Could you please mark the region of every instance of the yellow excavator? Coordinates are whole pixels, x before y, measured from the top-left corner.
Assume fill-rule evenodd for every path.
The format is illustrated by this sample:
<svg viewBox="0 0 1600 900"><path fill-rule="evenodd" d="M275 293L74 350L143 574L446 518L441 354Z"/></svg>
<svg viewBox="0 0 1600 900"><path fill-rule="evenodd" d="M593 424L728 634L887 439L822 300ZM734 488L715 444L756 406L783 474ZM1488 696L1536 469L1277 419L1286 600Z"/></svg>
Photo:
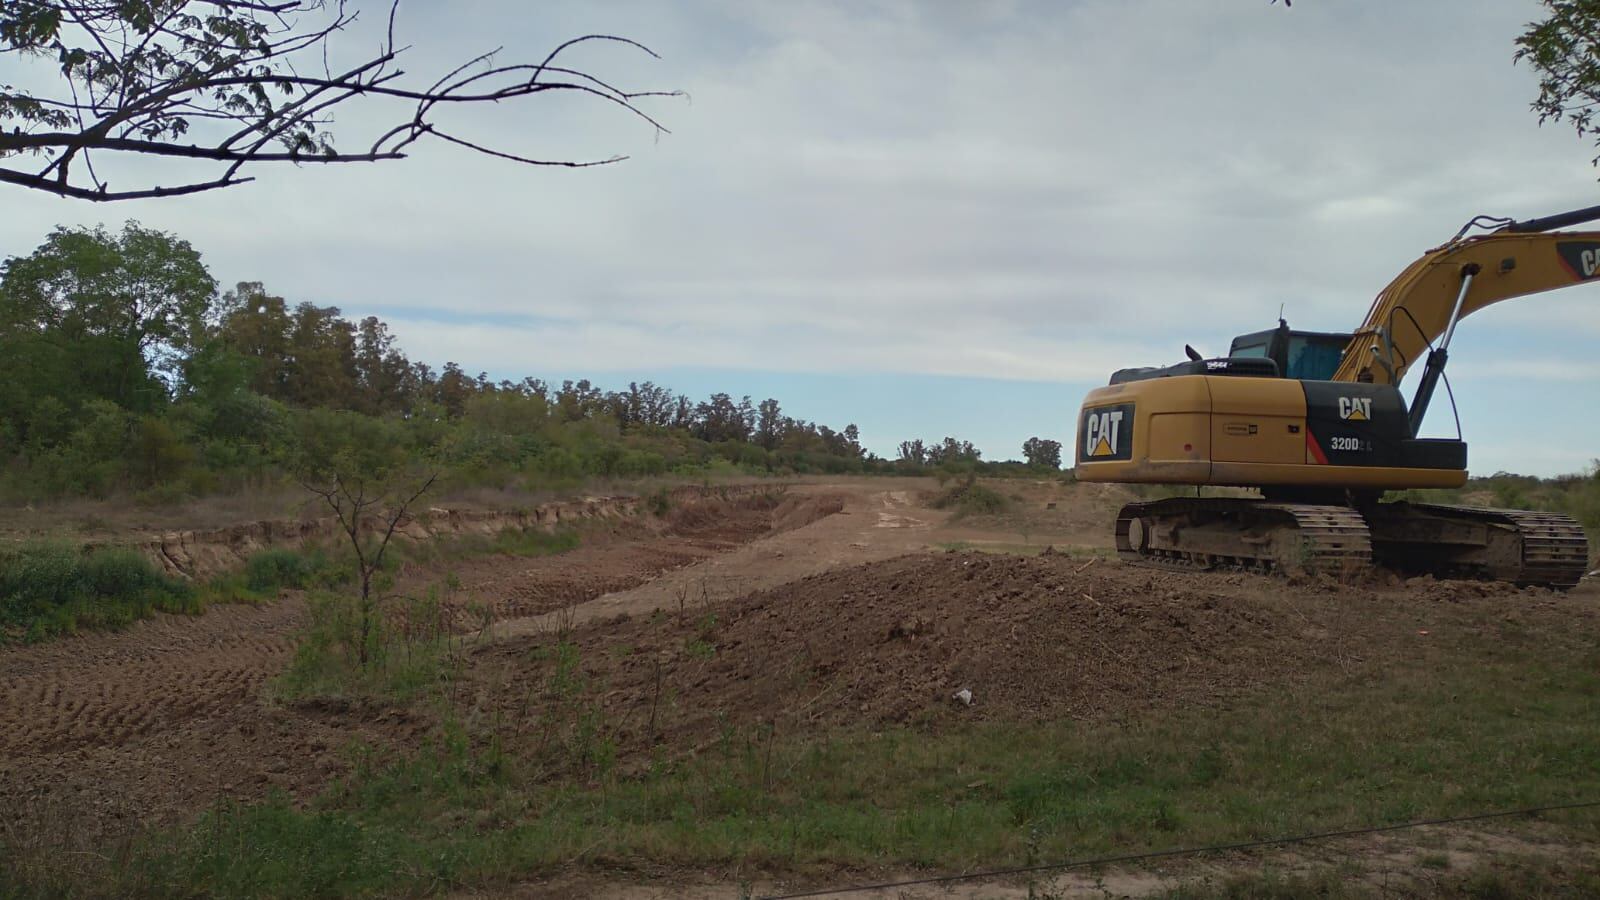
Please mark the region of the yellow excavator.
<svg viewBox="0 0 1600 900"><path fill-rule="evenodd" d="M1445 368L1452 338L1461 318L1499 301L1600 279L1600 233L1557 230L1600 219L1600 206L1525 221L1477 216L1446 243L1422 255L1379 293L1361 326L1351 334L1292 331L1280 317L1278 328L1236 337L1226 357L1207 358L1186 345L1187 361L1169 367L1122 369L1085 398L1078 424L1075 475L1081 481L1196 486L1196 496L1128 503L1118 514L1114 536L1120 557L1159 566L1348 573L1376 565L1410 574L1489 579L1564 589L1576 585L1586 572L1589 546L1578 522L1563 514L1382 500L1386 490L1460 487L1467 479L1467 446L1461 439L1422 438L1421 427ZM1262 497L1200 497L1199 485L1258 489ZM1398 385L1417 361L1424 363L1414 396L1408 406Z"/></svg>

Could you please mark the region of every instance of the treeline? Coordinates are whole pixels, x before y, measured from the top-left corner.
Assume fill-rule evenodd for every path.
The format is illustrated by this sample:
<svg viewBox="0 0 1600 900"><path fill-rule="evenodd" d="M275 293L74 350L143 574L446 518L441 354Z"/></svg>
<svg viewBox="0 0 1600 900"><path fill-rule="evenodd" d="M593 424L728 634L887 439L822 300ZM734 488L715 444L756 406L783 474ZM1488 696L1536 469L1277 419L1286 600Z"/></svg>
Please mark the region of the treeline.
<svg viewBox="0 0 1600 900"><path fill-rule="evenodd" d="M839 429L785 415L776 398L755 402L721 392L699 401L647 381L609 392L587 381L492 381L450 362L438 370L407 358L385 324L373 316L353 322L333 306L289 302L250 282L223 293L188 242L129 222L121 231L57 228L34 253L0 263L0 493L11 499L140 492L157 499L198 495L281 478L295 455L326 441L329 431L378 436L435 461L455 483L517 483L537 487L595 477L631 477L724 470L845 473L893 467L863 451L855 425Z"/></svg>

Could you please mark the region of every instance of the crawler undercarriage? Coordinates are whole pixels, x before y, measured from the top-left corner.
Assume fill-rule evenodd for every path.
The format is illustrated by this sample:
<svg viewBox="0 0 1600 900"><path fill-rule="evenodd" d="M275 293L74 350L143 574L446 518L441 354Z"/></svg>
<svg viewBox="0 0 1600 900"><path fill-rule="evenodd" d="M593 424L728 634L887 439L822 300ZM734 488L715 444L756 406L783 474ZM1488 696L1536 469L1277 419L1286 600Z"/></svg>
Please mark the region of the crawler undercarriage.
<svg viewBox="0 0 1600 900"><path fill-rule="evenodd" d="M1347 575L1378 565L1407 575L1487 579L1562 589L1574 587L1588 568L1588 544L1583 530L1571 517L1552 513L1399 502L1352 505L1286 502L1240 498L1177 498L1128 504L1118 513L1115 535L1120 557L1141 564L1188 568L1236 568L1259 571L1318 572Z"/></svg>

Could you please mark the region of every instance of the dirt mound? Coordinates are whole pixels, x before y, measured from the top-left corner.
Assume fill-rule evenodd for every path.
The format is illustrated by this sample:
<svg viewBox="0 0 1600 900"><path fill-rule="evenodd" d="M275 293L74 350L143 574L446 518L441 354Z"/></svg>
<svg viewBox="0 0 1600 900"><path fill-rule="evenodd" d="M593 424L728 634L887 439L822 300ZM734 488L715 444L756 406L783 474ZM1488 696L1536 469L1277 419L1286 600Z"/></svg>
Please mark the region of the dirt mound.
<svg viewBox="0 0 1600 900"><path fill-rule="evenodd" d="M1429 602L1459 603L1488 598L1511 598L1521 595L1531 598L1550 596L1550 590L1543 588L1523 588L1504 582L1478 581L1436 580L1431 575L1406 579L1403 583L1407 596L1415 600Z"/></svg>
<svg viewBox="0 0 1600 900"><path fill-rule="evenodd" d="M845 498L841 495L815 495L787 496L771 510L771 529L776 532L788 531L803 527L828 516L842 512L845 507Z"/></svg>
<svg viewBox="0 0 1600 900"><path fill-rule="evenodd" d="M859 569L827 573L751 599L745 607L731 612L717 644L729 677L751 686L750 696L783 689L783 681L829 686L828 707L847 717L891 721L958 714L1011 719L1085 715L1232 693L1278 655L1279 616L1273 609L1208 592L1194 580L1094 565L1064 557L1026 558L967 553L909 557ZM964 688L974 695L970 708L951 697Z"/></svg>
<svg viewBox="0 0 1600 900"><path fill-rule="evenodd" d="M555 655L539 648L563 639L577 645L579 667L610 722L622 723L619 744L636 748L664 740L680 747L732 725L774 724L787 730L851 723L910 723L929 727L976 719L1012 721L1111 716L1150 707L1212 703L1267 681L1292 681L1305 658L1321 653L1318 636L1295 624L1281 603L1211 590L1230 584L1054 556L1028 558L969 553L920 554L818 575L725 604L690 608L645 620L616 619L573 631L508 641L480 652L468 676L479 685L479 704L503 708L505 722L530 721L526 694L510 706L495 697L495 684L543 684ZM970 690L970 704L955 695Z"/></svg>

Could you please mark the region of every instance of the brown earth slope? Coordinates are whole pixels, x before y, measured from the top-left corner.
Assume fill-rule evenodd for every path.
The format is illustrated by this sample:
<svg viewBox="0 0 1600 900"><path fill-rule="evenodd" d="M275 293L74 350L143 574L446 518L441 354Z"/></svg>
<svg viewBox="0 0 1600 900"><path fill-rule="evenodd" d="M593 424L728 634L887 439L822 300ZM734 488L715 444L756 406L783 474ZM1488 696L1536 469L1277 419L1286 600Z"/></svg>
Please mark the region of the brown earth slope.
<svg viewBox="0 0 1600 900"><path fill-rule="evenodd" d="M277 788L301 798L313 794L346 766L343 749L355 743L413 747L430 723L423 712L345 704L280 705L267 698L266 682L288 665L307 612L303 597L288 595L264 606L225 605L196 617L161 615L120 632L86 634L36 646L0 648L0 811L0 827L36 829L50 825L71 834L114 829L122 822L162 822L190 817L221 799L254 800ZM468 604L502 615L543 612L647 581L666 570L709 558L780 528L793 528L838 507L827 493L797 499L764 493L679 504L662 517L591 526L579 547L564 554L529 558L494 554L403 566L398 592L419 592L449 574L457 586L448 600L463 621Z"/></svg>
<svg viewBox="0 0 1600 900"><path fill-rule="evenodd" d="M843 725L905 723L934 727L976 719L1012 721L1119 716L1145 709L1217 704L1243 692L1288 686L1314 670L1368 671L1381 678L1385 661L1425 653L1457 631L1520 627L1524 618L1575 635L1595 635L1600 623L1592 604L1574 595L1487 584L1442 582L1354 586L1318 581L1299 584L1248 575L1171 573L1053 555L1021 557L951 552L914 555L825 573L723 603L699 604L520 636L480 649L468 671L480 708L518 734L539 720L539 689L505 692L504 684L544 685L567 656L552 651L561 643L570 644L590 694L619 728L615 736L625 752L654 746L689 747L727 727L774 724L788 733ZM969 689L970 705L954 695Z"/></svg>

